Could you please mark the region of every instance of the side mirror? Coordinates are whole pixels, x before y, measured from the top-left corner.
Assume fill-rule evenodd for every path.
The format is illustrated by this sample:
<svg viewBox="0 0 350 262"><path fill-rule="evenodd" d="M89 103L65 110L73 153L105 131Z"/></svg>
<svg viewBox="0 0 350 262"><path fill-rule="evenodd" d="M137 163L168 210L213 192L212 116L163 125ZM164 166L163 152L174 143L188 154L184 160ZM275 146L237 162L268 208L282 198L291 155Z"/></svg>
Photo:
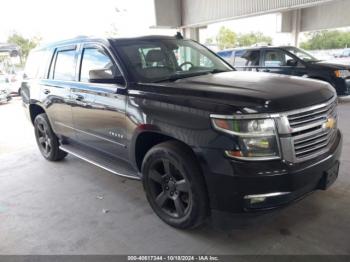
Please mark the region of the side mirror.
<svg viewBox="0 0 350 262"><path fill-rule="evenodd" d="M286 65L289 66L293 67L297 66L298 62L298 61L291 59L287 60L287 61Z"/></svg>
<svg viewBox="0 0 350 262"><path fill-rule="evenodd" d="M116 75L111 68L106 68L108 69L100 69L90 70L89 73L89 82L94 83L109 83L114 84L112 83L121 84L125 84L125 81L122 75Z"/></svg>

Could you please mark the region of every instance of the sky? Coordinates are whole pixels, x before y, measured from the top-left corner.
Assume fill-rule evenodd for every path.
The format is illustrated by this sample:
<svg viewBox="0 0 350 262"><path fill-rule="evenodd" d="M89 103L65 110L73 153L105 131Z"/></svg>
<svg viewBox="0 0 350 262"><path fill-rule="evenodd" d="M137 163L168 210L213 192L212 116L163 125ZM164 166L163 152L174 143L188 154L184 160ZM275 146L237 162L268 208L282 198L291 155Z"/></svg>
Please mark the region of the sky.
<svg viewBox="0 0 350 262"><path fill-rule="evenodd" d="M134 36L154 34L159 34L174 35L177 30L151 29L155 24L153 0L38 0L1 0L0 31L0 42L5 42L11 33L17 32L29 38L37 36L42 38L44 42L50 42L84 35L89 36L105 36L106 32L110 32L117 28L118 36L122 37L127 36ZM272 37L275 45L290 44L291 40L290 34L277 33L277 14L270 14L261 16L243 19L228 21L209 25L206 30L201 30L201 41L203 42L209 37L215 38L221 26L225 26L238 33L261 32Z"/></svg>
<svg viewBox="0 0 350 262"><path fill-rule="evenodd" d="M1 0L0 33L0 42L6 41L8 35L15 31L27 37L41 36L45 42L69 38L81 35L88 35L101 36L108 32L113 31L113 27L117 27L119 36L128 36L152 34L174 34L175 30L161 30L149 29L155 24L154 13L153 0L81 0Z"/></svg>
<svg viewBox="0 0 350 262"><path fill-rule="evenodd" d="M287 33L278 33L277 14L270 14L261 16L232 20L208 25L207 29L202 31L201 37L201 41L205 41L205 39L216 36L222 26L229 28L237 33L262 32L267 35L273 37L273 45L286 45L291 43L291 34Z"/></svg>

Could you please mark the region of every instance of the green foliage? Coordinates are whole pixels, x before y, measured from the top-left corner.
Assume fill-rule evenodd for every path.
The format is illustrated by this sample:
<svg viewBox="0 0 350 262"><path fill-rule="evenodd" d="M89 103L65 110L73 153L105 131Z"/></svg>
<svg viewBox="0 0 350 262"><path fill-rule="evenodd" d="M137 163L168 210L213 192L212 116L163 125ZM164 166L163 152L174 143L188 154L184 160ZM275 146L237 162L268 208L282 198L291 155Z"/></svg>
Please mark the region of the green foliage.
<svg viewBox="0 0 350 262"><path fill-rule="evenodd" d="M211 38L207 38L205 41L205 44L208 45L213 44L214 43L214 39L210 37Z"/></svg>
<svg viewBox="0 0 350 262"><path fill-rule="evenodd" d="M321 31L319 31L310 33L307 35L311 38L307 41L303 42L300 44L301 48L308 50L331 49L345 48L350 46L350 32L346 32L335 30L331 31L325 30Z"/></svg>
<svg viewBox="0 0 350 262"><path fill-rule="evenodd" d="M26 60L30 51L31 50L37 46L41 40L41 38L40 37L36 37L29 39L24 37L20 34L16 32L9 36L7 41L8 43L15 44L19 46L21 50L21 60L23 64Z"/></svg>
<svg viewBox="0 0 350 262"><path fill-rule="evenodd" d="M271 44L272 44L272 39L270 36L266 36L261 32L253 32L245 34L240 34L238 37L238 45L241 46L251 46L258 43Z"/></svg>
<svg viewBox="0 0 350 262"><path fill-rule="evenodd" d="M230 29L225 27L221 27L216 39L220 49L224 49L231 48L235 46L237 40L237 36L235 32L231 31Z"/></svg>
<svg viewBox="0 0 350 262"><path fill-rule="evenodd" d="M272 38L269 36L267 36L260 32L253 32L245 34L240 34L238 35L234 32L228 28L224 27L221 27L216 39L218 45L220 49L225 49L240 46L251 46L258 43L272 44ZM213 39L206 39L206 44L213 43L209 41Z"/></svg>

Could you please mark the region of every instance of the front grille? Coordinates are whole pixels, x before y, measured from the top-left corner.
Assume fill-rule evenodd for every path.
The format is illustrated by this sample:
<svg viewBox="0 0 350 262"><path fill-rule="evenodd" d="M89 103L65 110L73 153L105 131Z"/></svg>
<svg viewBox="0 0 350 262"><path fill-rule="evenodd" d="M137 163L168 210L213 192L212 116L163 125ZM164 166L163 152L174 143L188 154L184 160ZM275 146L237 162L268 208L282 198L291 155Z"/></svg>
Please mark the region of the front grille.
<svg viewBox="0 0 350 262"><path fill-rule="evenodd" d="M337 103L333 98L333 100L325 104L302 110L287 115L289 123L294 151L294 156L296 161L306 160L317 156L325 152L333 143L336 136L337 107Z"/></svg>

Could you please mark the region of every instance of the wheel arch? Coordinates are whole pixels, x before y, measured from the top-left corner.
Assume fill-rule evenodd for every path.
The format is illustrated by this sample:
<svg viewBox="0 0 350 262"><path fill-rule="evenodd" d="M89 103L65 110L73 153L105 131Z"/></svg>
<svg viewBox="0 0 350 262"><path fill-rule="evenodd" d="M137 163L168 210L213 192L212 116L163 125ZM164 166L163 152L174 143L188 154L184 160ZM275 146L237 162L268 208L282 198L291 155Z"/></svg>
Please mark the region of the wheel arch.
<svg viewBox="0 0 350 262"><path fill-rule="evenodd" d="M31 119L32 124L34 124L34 121L37 115L44 113L46 113L46 112L43 107L37 104L30 104L29 107L30 121Z"/></svg>
<svg viewBox="0 0 350 262"><path fill-rule="evenodd" d="M134 160L134 163L138 170L139 171L141 171L141 168L143 160L148 151L153 147L158 144L168 141L176 141L187 147L196 158L198 160L195 153L189 145L173 136L169 135L170 134L165 134L159 131L153 130L146 130L148 131L139 132L135 138L133 140L131 154L133 155L131 156Z"/></svg>

